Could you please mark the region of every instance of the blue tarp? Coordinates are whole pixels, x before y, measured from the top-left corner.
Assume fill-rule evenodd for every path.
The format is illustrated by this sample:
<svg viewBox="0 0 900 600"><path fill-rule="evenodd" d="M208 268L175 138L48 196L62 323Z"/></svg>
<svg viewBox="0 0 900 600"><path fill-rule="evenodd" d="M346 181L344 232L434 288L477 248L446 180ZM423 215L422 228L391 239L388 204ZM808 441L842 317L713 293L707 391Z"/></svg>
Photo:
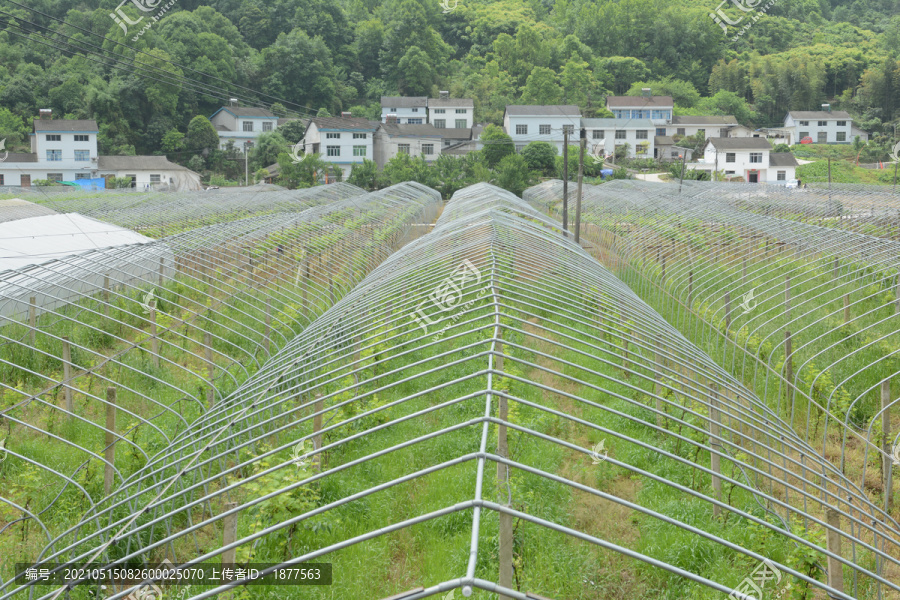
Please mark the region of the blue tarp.
<svg viewBox="0 0 900 600"><path fill-rule="evenodd" d="M609 169L602 169L600 172L601 178L604 178L613 175L614 171L615 170Z"/></svg>
<svg viewBox="0 0 900 600"><path fill-rule="evenodd" d="M103 178L98 178L94 179L78 179L72 182L84 189L89 190L97 190L106 189L105 185L107 181Z"/></svg>

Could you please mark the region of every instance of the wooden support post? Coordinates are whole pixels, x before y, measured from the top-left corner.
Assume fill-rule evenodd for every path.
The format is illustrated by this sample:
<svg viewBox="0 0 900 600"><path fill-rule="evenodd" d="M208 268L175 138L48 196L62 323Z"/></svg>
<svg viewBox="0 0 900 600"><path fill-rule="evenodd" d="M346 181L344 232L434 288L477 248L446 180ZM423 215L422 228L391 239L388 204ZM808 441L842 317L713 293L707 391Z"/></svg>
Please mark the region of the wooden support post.
<svg viewBox="0 0 900 600"><path fill-rule="evenodd" d="M664 408L663 402L660 398L664 393L664 389L661 382L661 377L655 377L654 391L658 397L656 400L656 408L658 412L656 418L656 423L658 427L667 427L667 422L662 415ZM661 352L662 348L662 342L660 338L657 338L655 360L658 369L662 370L664 363L664 359Z"/></svg>
<svg viewBox="0 0 900 600"><path fill-rule="evenodd" d="M785 279L785 304L784 308L785 312L785 322L789 323L791 319L791 283L790 276L786 274Z"/></svg>
<svg viewBox="0 0 900 600"><path fill-rule="evenodd" d="M747 261L746 257L744 257L742 263L742 285L746 285L747 275Z"/></svg>
<svg viewBox="0 0 900 600"><path fill-rule="evenodd" d="M207 379L209 383L209 387L207 389L207 404L211 409L215 402L215 391L213 383L215 364L213 361L213 357L211 333L207 331L204 335L204 347L207 370Z"/></svg>
<svg viewBox="0 0 900 600"><path fill-rule="evenodd" d="M163 287L164 283L165 261L164 257L160 257L159 263L158 282L159 287Z"/></svg>
<svg viewBox="0 0 900 600"><path fill-rule="evenodd" d="M834 280L838 279L839 275L839 260L837 256L835 256L833 263L832 274Z"/></svg>
<svg viewBox="0 0 900 600"><path fill-rule="evenodd" d="M156 310L155 308L150 310L150 316L149 314L150 324L151 346L151 360L154 366L158 368L160 366L159 345Z"/></svg>
<svg viewBox="0 0 900 600"><path fill-rule="evenodd" d="M842 556L841 552L840 513L835 509L830 507L826 509L826 522L836 530L828 529L827 534L827 550L835 555ZM827 560L827 585L841 592L844 592L843 579L842 563L836 559L829 556Z"/></svg>
<svg viewBox="0 0 900 600"><path fill-rule="evenodd" d="M710 417L709 421L710 433L711 461L711 470L715 473L712 476L712 485L714 490L715 498L721 502L722 497L722 487L720 455L722 445L718 439L721 431L720 422L721 418L718 406L718 402L713 391L710 400ZM718 518L722 512L720 506L714 505L713 510L714 517Z"/></svg>
<svg viewBox="0 0 900 600"><path fill-rule="evenodd" d="M850 298L849 293L843 296L843 314L844 324L849 323L851 318L850 311Z"/></svg>
<svg viewBox="0 0 900 600"><path fill-rule="evenodd" d="M321 412L324 410L324 404L321 393L317 392L315 393L316 400L314 406L314 414L313 430L315 434L313 438L313 447L317 451L322 447L322 436L320 432L322 428L323 421ZM319 472L322 466L322 454L317 452L315 456L313 460L313 465L314 471Z"/></svg>
<svg viewBox="0 0 900 600"><path fill-rule="evenodd" d="M74 411L73 406L73 391L70 385L71 371L71 356L70 341L69 337L63 336L63 345L62 351L63 357L63 366L64 390L66 410L70 412L70 413Z"/></svg>
<svg viewBox="0 0 900 600"><path fill-rule="evenodd" d="M725 312L726 336L731 327L731 298L730 291L727 291L725 295Z"/></svg>
<svg viewBox="0 0 900 600"><path fill-rule="evenodd" d="M885 511L890 514L892 507L893 492L892 487L893 447L893 437L891 429L890 415L891 391L891 381L888 379L882 382L881 387L882 423L882 434L884 455L882 458L882 470L884 485Z"/></svg>
<svg viewBox="0 0 900 600"><path fill-rule="evenodd" d="M691 270L689 271L688 292L688 308L690 309L692 308L693 286L693 271Z"/></svg>
<svg viewBox="0 0 900 600"><path fill-rule="evenodd" d="M896 286L896 290L895 295L896 295L895 306L895 312L900 315L900 274L898 274Z"/></svg>
<svg viewBox="0 0 900 600"><path fill-rule="evenodd" d="M271 304L269 300L266 301L265 324L265 328L264 347L267 354L271 353L270 352L271 324Z"/></svg>
<svg viewBox="0 0 900 600"><path fill-rule="evenodd" d="M29 317L30 335L31 347L34 348L36 343L36 296L31 296L29 304Z"/></svg>
<svg viewBox="0 0 900 600"><path fill-rule="evenodd" d="M104 312L104 316L107 317L109 316L110 292L110 279L108 274L104 276L103 292Z"/></svg>
<svg viewBox="0 0 900 600"><path fill-rule="evenodd" d="M104 491L107 496L111 493L113 487L114 479L115 450L116 434L116 411L117 391L115 387L108 387L106 396L107 400L106 413L106 428L105 439L106 443L105 454L106 466L105 464L104 487Z"/></svg>
<svg viewBox="0 0 900 600"><path fill-rule="evenodd" d="M785 351L785 364L784 368L785 374L785 389L787 398L790 399L791 397L790 387L792 386L793 376L792 351L792 338L791 333L788 329L785 333L784 349Z"/></svg>
<svg viewBox="0 0 900 600"><path fill-rule="evenodd" d="M302 308L304 316L308 316L308 289L310 274L309 258L304 253L304 257L301 266L304 274L302 286Z"/></svg>
<svg viewBox="0 0 900 600"><path fill-rule="evenodd" d="M223 547L234 543L237 539L238 512L234 512L223 517ZM236 561L236 547L228 550L222 553L222 565L234 565ZM225 510L228 511L232 510L238 506L238 502L227 502L225 505Z"/></svg>

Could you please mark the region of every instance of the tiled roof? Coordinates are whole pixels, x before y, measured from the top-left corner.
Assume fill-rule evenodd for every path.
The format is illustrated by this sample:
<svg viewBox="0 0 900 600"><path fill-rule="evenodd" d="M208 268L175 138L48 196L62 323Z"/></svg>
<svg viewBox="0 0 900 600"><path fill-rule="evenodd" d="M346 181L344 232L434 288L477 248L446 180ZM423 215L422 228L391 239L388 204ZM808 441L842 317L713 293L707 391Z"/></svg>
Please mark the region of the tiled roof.
<svg viewBox="0 0 900 600"><path fill-rule="evenodd" d="M578 106L572 105L511 105L506 107L506 114L513 116L580 116L580 110Z"/></svg>
<svg viewBox="0 0 900 600"><path fill-rule="evenodd" d="M676 116L672 118L671 125L721 125L723 126L739 124L734 116L728 115L726 116Z"/></svg>
<svg viewBox="0 0 900 600"><path fill-rule="evenodd" d="M319 130L352 130L375 131L380 124L379 122L369 120L364 118L346 117L318 117L312 119L310 124L315 124Z"/></svg>
<svg viewBox="0 0 900 600"><path fill-rule="evenodd" d="M648 129L655 128L654 123L649 119L590 118L592 119L582 119L582 126L586 128L592 128L629 129Z"/></svg>
<svg viewBox="0 0 900 600"><path fill-rule="evenodd" d="M632 107L671 107L675 105L671 96L607 96L607 107L611 106Z"/></svg>
<svg viewBox="0 0 900 600"><path fill-rule="evenodd" d="M447 107L454 108L452 107L465 108L474 108L474 100L467 98L441 99L442 98L428 98L428 108L443 108Z"/></svg>
<svg viewBox="0 0 900 600"><path fill-rule="evenodd" d="M136 170L144 171L151 170L190 170L182 166L171 162L164 156L100 156L98 162L98 170L108 171Z"/></svg>
<svg viewBox="0 0 900 600"><path fill-rule="evenodd" d="M381 104L382 108L411 108L426 107L428 102L428 98L424 96L420 97L407 97L403 96L397 97L391 97L383 96L381 99Z"/></svg>
<svg viewBox="0 0 900 600"><path fill-rule="evenodd" d="M99 132L99 128L95 120L76 120L54 119L34 119L34 130L37 132L51 131L49 132L91 132L95 133Z"/></svg>
<svg viewBox="0 0 900 600"><path fill-rule="evenodd" d="M434 137L442 137L440 130L429 124L381 124L381 128L390 136Z"/></svg>
<svg viewBox="0 0 900 600"><path fill-rule="evenodd" d="M710 137L707 143L711 144L718 150L771 150L772 146L766 138L759 137L737 138L732 138Z"/></svg>
<svg viewBox="0 0 900 600"><path fill-rule="evenodd" d="M776 153L772 152L769 156L769 166L774 167L797 167L799 164L793 154L789 152L783 153Z"/></svg>
<svg viewBox="0 0 900 600"><path fill-rule="evenodd" d="M848 112L844 111L790 111L788 114L795 119L811 119L826 120L830 119L851 120L852 118Z"/></svg>

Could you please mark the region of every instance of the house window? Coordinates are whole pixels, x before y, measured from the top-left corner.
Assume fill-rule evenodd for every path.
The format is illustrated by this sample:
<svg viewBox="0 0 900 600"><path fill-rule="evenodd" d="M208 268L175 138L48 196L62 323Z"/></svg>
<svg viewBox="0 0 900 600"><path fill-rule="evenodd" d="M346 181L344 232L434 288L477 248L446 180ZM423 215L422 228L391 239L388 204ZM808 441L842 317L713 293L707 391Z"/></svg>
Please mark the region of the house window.
<svg viewBox="0 0 900 600"><path fill-rule="evenodd" d="M268 121L262 123L262 131L265 132L271 132L273 129L273 123Z"/></svg>
<svg viewBox="0 0 900 600"><path fill-rule="evenodd" d="M821 127L826 127L827 125L827 121L821 120L819 121L818 122L818 126Z"/></svg>
<svg viewBox="0 0 900 600"><path fill-rule="evenodd" d="M736 153L731 152L727 152L729 153L726 153L726 163L735 163L736 161Z"/></svg>
<svg viewBox="0 0 900 600"><path fill-rule="evenodd" d="M726 169L725 174L727 176L733 176L735 175L735 171L727 171Z"/></svg>
<svg viewBox="0 0 900 600"><path fill-rule="evenodd" d="M836 141L841 142L845 142L846 140L846 132L837 132L836 137Z"/></svg>
<svg viewBox="0 0 900 600"><path fill-rule="evenodd" d="M418 112L418 108L413 108L412 107L411 112L416 113Z"/></svg>
<svg viewBox="0 0 900 600"><path fill-rule="evenodd" d="M434 124L435 128L442 129L446 128L446 119L435 119Z"/></svg>
<svg viewBox="0 0 900 600"><path fill-rule="evenodd" d="M467 114L467 109L456 109L456 114Z"/></svg>
<svg viewBox="0 0 900 600"><path fill-rule="evenodd" d="M657 128L656 131L655 135L658 136L666 136L666 129L664 128Z"/></svg>
<svg viewBox="0 0 900 600"><path fill-rule="evenodd" d="M74 150L75 162L88 162L90 159L89 154L89 150Z"/></svg>
<svg viewBox="0 0 900 600"><path fill-rule="evenodd" d="M367 133L353 133L353 139L367 139Z"/></svg>
<svg viewBox="0 0 900 600"><path fill-rule="evenodd" d="M799 134L801 140L804 138L809 137L809 132L807 131L801 131Z"/></svg>
<svg viewBox="0 0 900 600"><path fill-rule="evenodd" d="M467 125L467 121L464 119L456 119L455 122L455 128L460 129L465 129Z"/></svg>
<svg viewBox="0 0 900 600"><path fill-rule="evenodd" d="M827 143L827 132L818 132L817 137L817 142L820 143Z"/></svg>
<svg viewBox="0 0 900 600"><path fill-rule="evenodd" d="M636 139L641 139L645 140L648 139L648 130L636 130Z"/></svg>
<svg viewBox="0 0 900 600"><path fill-rule="evenodd" d="M751 152L750 154L750 158L749 162L752 163L762 163L762 161L763 153L759 152Z"/></svg>
<svg viewBox="0 0 900 600"><path fill-rule="evenodd" d="M63 174L61 173L48 173L47 178L49 181L62 182L63 180Z"/></svg>
<svg viewBox="0 0 900 600"><path fill-rule="evenodd" d="M596 140L599 139L605 139L604 130L593 130L592 134L592 138Z"/></svg>
<svg viewBox="0 0 900 600"><path fill-rule="evenodd" d="M61 135L59 134L47 134L46 137L46 141L61 141Z"/></svg>
<svg viewBox="0 0 900 600"><path fill-rule="evenodd" d="M685 135L685 128L677 128L676 133L676 135L683 136Z"/></svg>
<svg viewBox="0 0 900 600"><path fill-rule="evenodd" d="M706 130L704 129L698 129L697 131L697 135L700 136L702 136L704 139L706 136Z"/></svg>
<svg viewBox="0 0 900 600"><path fill-rule="evenodd" d="M353 145L353 157L366 157L366 145Z"/></svg>
<svg viewBox="0 0 900 600"><path fill-rule="evenodd" d="M398 154L410 154L410 145L408 144L398 144Z"/></svg>
<svg viewBox="0 0 900 600"><path fill-rule="evenodd" d="M389 112L392 113L396 113L397 111L398 110L394 107L390 108L389 107Z"/></svg>
<svg viewBox="0 0 900 600"><path fill-rule="evenodd" d="M340 157L340 146L326 146L326 150L327 156L332 157Z"/></svg>
<svg viewBox="0 0 900 600"><path fill-rule="evenodd" d="M524 149L526 146L522 144L517 144L516 143L515 148L516 153L521 153Z"/></svg>
<svg viewBox="0 0 900 600"><path fill-rule="evenodd" d="M75 175L75 179L78 180L90 179L90 175L86 173L76 173Z"/></svg>
<svg viewBox="0 0 900 600"><path fill-rule="evenodd" d="M423 144L422 147L422 154L425 155L433 155L434 153L434 145L432 144Z"/></svg>
<svg viewBox="0 0 900 600"><path fill-rule="evenodd" d="M62 150L46 150L48 162L58 162L62 161Z"/></svg>
<svg viewBox="0 0 900 600"><path fill-rule="evenodd" d="M671 158L678 158L680 157L679 152L679 150L677 150L673 149L672 151L671 149Z"/></svg>
<svg viewBox="0 0 900 600"><path fill-rule="evenodd" d="M79 142L89 142L89 135L77 134L74 137L74 141Z"/></svg>
<svg viewBox="0 0 900 600"><path fill-rule="evenodd" d="M626 139L626 135L627 135L625 130L619 130L615 131L615 136L614 136L616 140L622 140Z"/></svg>
<svg viewBox="0 0 900 600"><path fill-rule="evenodd" d="M153 184L157 184L161 183L161 175L159 174L151 174L150 177L150 183Z"/></svg>
<svg viewBox="0 0 900 600"><path fill-rule="evenodd" d="M253 132L254 130L254 122L250 121L244 121L243 124L243 131L246 132Z"/></svg>
<svg viewBox="0 0 900 600"><path fill-rule="evenodd" d="M434 110L435 114L445 114L447 110L443 109L436 109Z"/></svg>
<svg viewBox="0 0 900 600"><path fill-rule="evenodd" d="M574 131L574 125L569 124L571 125L563 125L563 131L564 133L568 133L570 136L573 135Z"/></svg>
<svg viewBox="0 0 900 600"><path fill-rule="evenodd" d="M418 125L423 124L423 119L421 118L408 118L407 120L407 124L413 124Z"/></svg>
<svg viewBox="0 0 900 600"><path fill-rule="evenodd" d="M728 128L721 128L719 132L719 136L723 138L725 138L729 137L730 132Z"/></svg>
<svg viewBox="0 0 900 600"><path fill-rule="evenodd" d="M841 127L845 127L847 123L846 121L837 121L837 126Z"/></svg>
<svg viewBox="0 0 900 600"><path fill-rule="evenodd" d="M550 135L551 133L551 125L547 124L541 124L543 125L539 125L539 134L542 135Z"/></svg>
<svg viewBox="0 0 900 600"><path fill-rule="evenodd" d="M640 155L644 155L648 153L649 149L649 142L643 142L636 144L636 154Z"/></svg>
<svg viewBox="0 0 900 600"><path fill-rule="evenodd" d="M786 181L786 171L777 171L777 181Z"/></svg>
<svg viewBox="0 0 900 600"><path fill-rule="evenodd" d="M3 186L5 183L4 175L2 174L0 174L0 186Z"/></svg>
<svg viewBox="0 0 900 600"><path fill-rule="evenodd" d="M340 139L341 137L341 133L326 133L326 139Z"/></svg>
<svg viewBox="0 0 900 600"><path fill-rule="evenodd" d="M527 135L528 131L528 125L526 124L517 124L516 127L516 134L519 135Z"/></svg>
<svg viewBox="0 0 900 600"><path fill-rule="evenodd" d="M807 126L809 125L809 121L800 121L799 124L801 126Z"/></svg>

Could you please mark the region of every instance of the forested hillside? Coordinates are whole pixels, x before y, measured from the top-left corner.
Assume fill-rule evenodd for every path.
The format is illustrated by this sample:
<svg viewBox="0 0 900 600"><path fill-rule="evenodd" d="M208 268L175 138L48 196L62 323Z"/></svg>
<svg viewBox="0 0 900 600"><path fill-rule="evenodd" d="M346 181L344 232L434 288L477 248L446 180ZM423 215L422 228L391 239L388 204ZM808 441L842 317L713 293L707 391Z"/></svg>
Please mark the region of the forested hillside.
<svg viewBox="0 0 900 600"><path fill-rule="evenodd" d="M160 19L125 28L112 19L118 0L89 1L49 0L3 0L0 19L0 129L13 149L25 141L30 122L40 108L52 108L56 117L95 118L101 125L101 154L166 153L179 162L193 153L183 138L194 115L209 116L233 95L246 104L274 106L275 113L297 116L351 111L357 116L377 116L380 95L430 95L446 88L456 97L474 97L479 122L498 122L507 103L571 103L580 105L585 116L604 116L604 95L634 93L645 84L675 97L679 114L734 114L741 122L759 127L779 123L787 110L815 110L824 100L855 115L857 124L876 133L893 133L892 124L900 115L900 0L780 0L763 12L758 0L745 1L744 12L730 3L721 10L753 26L737 36L737 25L727 32L709 16L718 7L713 0L218 0L130 0L119 9L136 21L143 14L136 6L171 6Z"/></svg>

